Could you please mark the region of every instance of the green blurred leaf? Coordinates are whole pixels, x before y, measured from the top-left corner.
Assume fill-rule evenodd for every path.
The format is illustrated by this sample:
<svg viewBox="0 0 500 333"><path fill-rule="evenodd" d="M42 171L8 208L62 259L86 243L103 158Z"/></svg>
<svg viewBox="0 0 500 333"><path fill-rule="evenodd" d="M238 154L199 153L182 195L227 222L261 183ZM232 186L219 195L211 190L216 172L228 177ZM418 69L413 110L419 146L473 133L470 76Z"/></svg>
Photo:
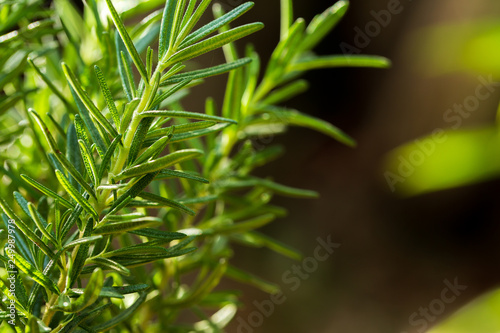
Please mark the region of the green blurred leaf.
<svg viewBox="0 0 500 333"><path fill-rule="evenodd" d="M98 316L106 309L112 305L112 303L108 303L95 308L88 310L84 311L80 313L75 316L67 323L62 324L57 328L61 328L60 329L59 333L68 333L73 332L83 321L89 320L89 321Z"/></svg>
<svg viewBox="0 0 500 333"><path fill-rule="evenodd" d="M274 107L268 107L264 109L270 112L275 117L275 121L287 125L297 126L309 128L325 134L349 146L355 146L356 144L354 140L338 128L325 121L306 114L301 113L295 110L290 110Z"/></svg>
<svg viewBox="0 0 500 333"><path fill-rule="evenodd" d="M104 75L99 67L96 65L94 67L96 75L103 95L116 127L117 128L119 128L120 124L120 116L116 107L114 100L106 82Z"/></svg>
<svg viewBox="0 0 500 333"><path fill-rule="evenodd" d="M170 138L171 140L172 134L167 134L167 135L159 139L152 145L145 150L135 161L136 164L140 164L145 162L152 158L156 158L166 147L169 143ZM171 133L172 131L172 127L170 131Z"/></svg>
<svg viewBox="0 0 500 333"><path fill-rule="evenodd" d="M303 58L295 62L290 65L290 71L307 71L315 69L342 67L359 67L382 68L388 68L390 65L390 60L384 57L374 56L352 55L340 55L338 56L323 56Z"/></svg>
<svg viewBox="0 0 500 333"><path fill-rule="evenodd" d="M109 168L110 163L114 153L117 147L121 142L122 134L121 134L114 138L114 139L107 150L103 158L100 166L99 169L97 177L98 181L102 180L103 177L106 172Z"/></svg>
<svg viewBox="0 0 500 333"><path fill-rule="evenodd" d="M184 172L174 170L170 170L166 169L161 171L156 178L157 179L179 178L183 178L185 179L192 180L203 183L208 184L209 180L205 178L192 174Z"/></svg>
<svg viewBox="0 0 500 333"><path fill-rule="evenodd" d="M253 60L249 58L244 58L233 62L215 66L212 67L174 75L167 79L161 82L162 86L169 84L177 83L186 80L192 80L201 79L218 75L226 73L230 71L244 66L250 63Z"/></svg>
<svg viewBox="0 0 500 333"><path fill-rule="evenodd" d="M57 245L58 243L54 236L47 230L47 226L41 221L45 221L41 218L40 214L36 209L32 203L28 203L28 207L30 214L38 229L51 243Z"/></svg>
<svg viewBox="0 0 500 333"><path fill-rule="evenodd" d="M98 220L99 218L98 214L89 202L72 186L68 180L60 170L56 170L56 176L60 183L72 198L86 210L94 219Z"/></svg>
<svg viewBox="0 0 500 333"><path fill-rule="evenodd" d="M143 229L141 229L130 231L130 233L150 238L156 239L160 239L165 241L169 241L186 238L186 234L175 232L167 232L155 229L147 228Z"/></svg>
<svg viewBox="0 0 500 333"><path fill-rule="evenodd" d="M85 243L80 243L77 251L76 256L71 266L71 268L68 274L69 276L69 282L67 287L72 287L74 283L78 278L85 264L85 260L88 258L89 254L90 242L83 242ZM93 230L93 220L89 217L85 226L83 233L82 238L88 238L92 236Z"/></svg>
<svg viewBox="0 0 500 333"><path fill-rule="evenodd" d="M414 195L467 185L491 179L500 176L500 157L498 153L500 146L500 139L496 126L469 130L452 130L437 132L429 136L421 138L401 146L390 152L386 158L386 171L384 175L391 189L397 190L406 195Z"/></svg>
<svg viewBox="0 0 500 333"><path fill-rule="evenodd" d="M309 25L306 30L306 37L302 41L300 47L300 51L305 51L310 50L316 46L337 24L340 20L346 13L349 6L349 1L345 0L340 0L321 14L314 17L314 18Z"/></svg>
<svg viewBox="0 0 500 333"><path fill-rule="evenodd" d="M92 182L94 185L94 187L97 187L98 181L98 176L97 171L93 157L87 146L83 140L78 140L79 146L84 163L85 167L86 167L87 173L90 177Z"/></svg>
<svg viewBox="0 0 500 333"><path fill-rule="evenodd" d="M282 0L280 1L281 9L280 11L281 15L280 21L281 23L281 31L280 29L281 40L283 40L287 38L289 32L289 28L292 26L293 20L293 1L291 0Z"/></svg>
<svg viewBox="0 0 500 333"><path fill-rule="evenodd" d="M148 294L146 292L142 292L139 297L135 301L135 302L126 309L120 312L118 315L102 324L99 324L93 328L97 331L104 331L114 327L126 319L133 314L146 299Z"/></svg>
<svg viewBox="0 0 500 333"><path fill-rule="evenodd" d="M262 179L255 177L247 177L246 179L236 180L231 180L221 184L220 186L226 189L236 189L260 186L267 189L272 191L280 195L293 197L300 198L318 198L318 193L314 191L299 189L290 187L276 183L270 180Z"/></svg>
<svg viewBox="0 0 500 333"><path fill-rule="evenodd" d="M96 258L91 258L86 261L86 265L87 264L95 265L103 269L115 271L125 276L130 276L130 270L115 261L112 260L108 258L98 257L94 257Z"/></svg>
<svg viewBox="0 0 500 333"><path fill-rule="evenodd" d="M16 252L14 252L15 260L15 265L22 271L29 276L38 283L48 290L53 292L58 295L60 294L60 290L57 286L49 277L38 270L31 264L20 255Z"/></svg>
<svg viewBox="0 0 500 333"><path fill-rule="evenodd" d="M428 331L430 333L467 333L471 332L492 333L497 333L500 329L500 318L498 314L500 310L500 290L494 290L478 297L464 306L455 313Z"/></svg>
<svg viewBox="0 0 500 333"><path fill-rule="evenodd" d="M161 207L170 207L181 211L193 216L196 214L195 212L182 204L173 200L168 199L154 194L145 192L141 192L138 196L144 199L148 200L157 204Z"/></svg>
<svg viewBox="0 0 500 333"><path fill-rule="evenodd" d="M280 292L280 287L273 283L264 280L248 272L239 269L233 266L229 266L226 271L225 275L234 280L247 284L251 285L261 290L270 294L275 294Z"/></svg>

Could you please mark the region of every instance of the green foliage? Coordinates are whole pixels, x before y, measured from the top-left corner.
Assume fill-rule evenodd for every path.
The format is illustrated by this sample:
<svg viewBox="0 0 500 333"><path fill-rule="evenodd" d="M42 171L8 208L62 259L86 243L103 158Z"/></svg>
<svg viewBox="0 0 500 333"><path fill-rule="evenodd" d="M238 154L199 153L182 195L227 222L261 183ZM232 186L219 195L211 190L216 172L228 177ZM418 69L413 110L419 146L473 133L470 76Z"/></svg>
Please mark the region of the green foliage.
<svg viewBox="0 0 500 333"><path fill-rule="evenodd" d="M261 22L232 27L228 26L254 6L250 1L225 14L219 4L213 4L215 19L195 30L211 0L167 0L164 9L151 13L135 27L128 27L124 19L156 9L160 0L138 1L124 12L110 0L103 2L111 16L104 17L98 0L86 0L83 15L69 1L54 1L53 7L41 9L42 0L25 0L3 3L0 9L0 144L10 147L0 153L1 173L6 184L1 190L0 205L3 211L0 238L4 249L0 271L0 290L7 297L11 297L6 273L15 270L16 330L27 332L136 332L220 332L235 314L238 300L233 291L213 291L225 277L271 292L279 290L275 285L230 264L233 244L267 248L294 259L300 259L298 251L255 231L287 213L269 202L275 194L300 198L317 198L315 191L296 189L250 175L252 170L273 160L282 152L279 147L256 148L252 142L262 134L278 134L291 125L314 129L352 146L354 141L333 125L279 105L307 89L307 83L299 77L309 69L346 66L387 67L388 60L377 57L315 56L311 49L326 36L344 13L348 3L342 0L306 25L303 19L293 20L292 1L282 1L282 38L260 80L260 59L251 45L242 58L233 43L264 28ZM205 113L185 111L181 103L191 87L213 76L229 73L224 102L220 110L208 98ZM222 47L228 63L190 71L192 59ZM6 303L0 304L1 329L9 330ZM182 323L183 312L191 312L201 320L194 323ZM15 254L8 250L11 243L15 248Z"/></svg>

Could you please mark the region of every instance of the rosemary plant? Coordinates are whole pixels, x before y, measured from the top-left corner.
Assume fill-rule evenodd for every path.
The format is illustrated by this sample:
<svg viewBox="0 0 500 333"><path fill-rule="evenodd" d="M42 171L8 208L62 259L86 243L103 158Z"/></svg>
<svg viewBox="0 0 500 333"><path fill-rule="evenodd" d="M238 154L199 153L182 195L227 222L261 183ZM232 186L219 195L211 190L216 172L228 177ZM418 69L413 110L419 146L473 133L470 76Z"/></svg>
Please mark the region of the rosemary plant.
<svg viewBox="0 0 500 333"><path fill-rule="evenodd" d="M223 278L235 279L273 293L278 287L230 264L234 243L267 248L298 260L300 253L256 230L285 214L285 210L270 203L273 195L316 198L316 192L293 188L251 175L254 169L280 156L281 147L256 147L253 140L261 135L276 135L290 126L303 126L322 132L350 146L355 142L335 126L295 110L283 108L280 104L307 89L307 83L299 77L311 69L344 66L388 67L386 58L361 56L317 56L312 51L344 15L349 3L341 0L307 24L303 19L294 20L291 0L282 0L281 39L262 74L259 56L250 44L241 58L234 42L263 28L260 22L233 27L229 25L255 5L249 1L226 13L219 4L212 5L214 19L206 25L197 24L211 4L211 0L167 0L162 9L153 12L159 1L137 1L120 15L111 0L86 0L83 15L67 1L58 0L43 8L43 1L32 0L0 1L0 90L1 144L9 148L0 152L2 179L0 205L2 209L0 288L4 299L0 307L1 331L32 332L221 332L237 311L238 293L214 289ZM223 105L219 109L210 97L203 112L185 111L181 105L190 88L223 73L229 73ZM222 47L227 63L192 71L192 59ZM122 19L149 12L135 27L127 27ZM183 323L181 314L191 312L200 320Z"/></svg>

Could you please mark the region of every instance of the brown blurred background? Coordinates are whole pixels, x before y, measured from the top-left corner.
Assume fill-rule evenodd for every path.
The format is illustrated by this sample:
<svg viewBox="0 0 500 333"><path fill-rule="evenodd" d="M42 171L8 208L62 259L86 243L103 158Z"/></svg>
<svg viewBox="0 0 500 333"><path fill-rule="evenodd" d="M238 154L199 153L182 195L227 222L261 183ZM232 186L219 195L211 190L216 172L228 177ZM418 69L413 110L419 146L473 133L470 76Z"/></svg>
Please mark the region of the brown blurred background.
<svg viewBox="0 0 500 333"><path fill-rule="evenodd" d="M461 72L430 76L418 69L416 58L427 52L414 43L413 33L421 28L439 24L463 22L478 18L499 18L500 3L492 0L422 0L416 1L402 0L402 14L394 15L390 24L363 49L361 53L387 56L394 62L390 70L347 68L315 71L305 77L312 83L309 92L291 101L286 105L332 122L356 138L359 147L351 149L310 130L293 128L272 142L287 146L287 154L277 161L257 171L262 175L271 175L281 183L315 190L321 193L321 199L311 201L276 198L275 203L288 207L289 215L264 230L269 234L299 249L307 256L312 255L319 238L328 236L341 245L327 261L320 263L317 269L294 291L282 279L282 274L291 268L294 262L264 250L239 248L237 266L249 269L282 286L287 300L276 308L254 332L325 332L358 333L417 332L417 327L410 326L409 317L421 307L428 307L430 302L441 297L445 279L452 281L456 279L468 288L434 320L428 321L430 325L444 319L455 310L483 292L500 285L500 211L499 198L500 180L409 198L403 198L391 192L384 178L383 160L386 153L401 144L450 125L443 122L443 113L455 103L461 103L477 87L477 76ZM362 28L373 19L369 11L379 11L387 8L389 0L352 1L347 15L335 30L317 49L318 54L342 53L339 45L343 42L354 45L355 27ZM262 20L266 25L266 30L250 38L265 59L279 39L279 1L256 0L256 6L243 20ZM494 122L499 94L495 94L465 121L464 127ZM295 15L310 19L330 6L335 1L295 0ZM246 320L256 308L253 302L268 300L270 296L245 287L244 293L245 309L239 316ZM214 88L226 78L204 85L200 94L221 96ZM229 8L238 5L241 1L225 0L220 2ZM235 322L227 332L246 332Z"/></svg>

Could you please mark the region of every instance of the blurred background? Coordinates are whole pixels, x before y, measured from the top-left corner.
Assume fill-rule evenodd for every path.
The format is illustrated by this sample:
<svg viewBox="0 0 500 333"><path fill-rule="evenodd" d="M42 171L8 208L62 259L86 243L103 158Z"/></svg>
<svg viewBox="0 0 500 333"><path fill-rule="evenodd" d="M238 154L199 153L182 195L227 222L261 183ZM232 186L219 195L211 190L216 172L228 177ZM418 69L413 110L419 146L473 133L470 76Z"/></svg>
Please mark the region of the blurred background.
<svg viewBox="0 0 500 333"><path fill-rule="evenodd" d="M445 119L447 110L475 95L480 77L487 78L496 73L486 65L479 69L463 61L461 43L484 34L483 26L500 18L500 2L491 0L406 1L372 0L368 1L352 1L347 15L316 51L320 54L342 53L342 42L356 47L357 29L363 31L374 18L372 11L379 12L399 3L400 13L391 16L391 22L360 48L361 53L387 56L394 64L390 70L345 68L316 71L307 76L311 84L310 90L286 105L329 121L343 129L358 141L357 149L350 149L322 135L306 129L292 128L284 135L269 140L286 146L288 152L282 158L259 171L261 175L271 175L280 183L316 190L322 195L320 200L276 199L276 203L287 207L290 215L265 229L267 233L299 249L307 256L312 256L320 238L329 236L341 246L293 291L282 277L295 263L264 250L256 256L255 250L239 249L238 263L282 286L286 301L275 309L254 332L330 332L355 333L420 332L447 318L458 309L481 294L498 287L500 280L500 211L499 196L500 182L489 175L456 187L409 196L401 195L403 183L397 183L393 193L385 177L388 159L395 148L440 129L451 130L455 123ZM255 7L243 20L262 20L268 29L248 38L265 58L277 43L279 35L279 1L257 1ZM457 130L479 129L494 126L500 91L493 86L490 96L465 117ZM446 279L467 287L454 301L436 310L427 318L418 312L441 298ZM245 308L239 316L246 322L259 319L251 314L257 310L255 303L271 299L267 295L246 287L244 291ZM301 1L295 1L295 16L304 17L308 21L335 1ZM488 52L481 48L482 59L475 59L475 65L500 58L500 38L493 34ZM463 159L454 164L451 157L437 178L451 174L462 167ZM209 89L217 86L217 78L197 92L201 95L219 93ZM250 332L235 321L228 332ZM239 5L239 1L219 1L229 8ZM489 166L477 161L475 167L479 173ZM461 156L462 145L454 145L455 155ZM432 157L440 158L439 150ZM484 332L478 328L469 332Z"/></svg>

